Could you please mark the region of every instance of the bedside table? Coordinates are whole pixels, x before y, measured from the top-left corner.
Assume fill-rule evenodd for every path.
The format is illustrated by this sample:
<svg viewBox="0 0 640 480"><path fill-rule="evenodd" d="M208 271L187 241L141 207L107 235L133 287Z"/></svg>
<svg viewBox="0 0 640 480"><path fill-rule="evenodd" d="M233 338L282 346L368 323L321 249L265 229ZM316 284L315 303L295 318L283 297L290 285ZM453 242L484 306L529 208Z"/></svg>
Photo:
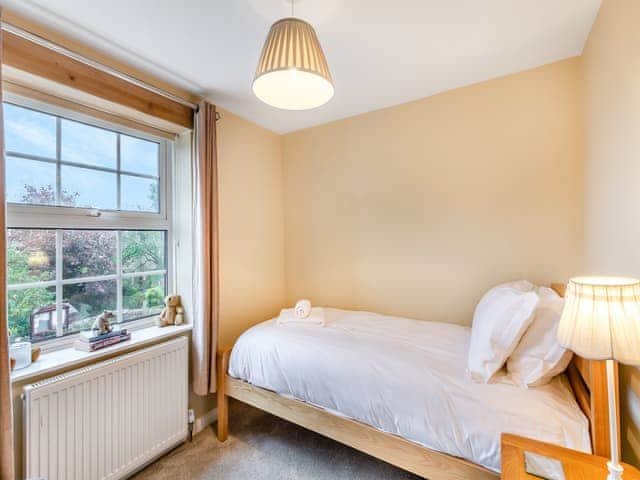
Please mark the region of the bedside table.
<svg viewBox="0 0 640 480"><path fill-rule="evenodd" d="M501 439L502 457L502 471L501 480L539 480L541 478L527 473L525 467L525 452L541 455L561 462L564 468L565 480L606 480L608 475L607 463L609 459L584 453L550 444L510 434L503 434ZM640 480L640 470L623 463L624 471L623 480Z"/></svg>

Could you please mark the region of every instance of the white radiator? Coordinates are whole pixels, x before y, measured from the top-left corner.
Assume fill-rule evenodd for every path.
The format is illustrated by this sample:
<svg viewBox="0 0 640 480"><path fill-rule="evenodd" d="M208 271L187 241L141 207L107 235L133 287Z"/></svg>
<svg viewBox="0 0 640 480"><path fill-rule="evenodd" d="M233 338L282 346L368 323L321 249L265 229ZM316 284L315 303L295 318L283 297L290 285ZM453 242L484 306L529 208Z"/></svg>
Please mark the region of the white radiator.
<svg viewBox="0 0 640 480"><path fill-rule="evenodd" d="M24 404L25 460L27 478L44 478L48 480L74 480L119 479L127 476L165 451L185 440L188 428L188 355L187 338L182 337L30 385L25 388Z"/></svg>

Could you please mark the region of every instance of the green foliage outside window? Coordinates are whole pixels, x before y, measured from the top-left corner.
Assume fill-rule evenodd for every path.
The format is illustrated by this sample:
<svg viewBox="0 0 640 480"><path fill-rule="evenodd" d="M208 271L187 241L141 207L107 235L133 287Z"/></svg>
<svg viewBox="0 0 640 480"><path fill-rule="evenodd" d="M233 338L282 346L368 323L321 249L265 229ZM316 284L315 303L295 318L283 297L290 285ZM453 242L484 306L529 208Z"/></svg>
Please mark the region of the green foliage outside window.
<svg viewBox="0 0 640 480"><path fill-rule="evenodd" d="M55 280L55 230L21 229L10 229L8 236L8 268L7 273L9 285L23 284ZM64 230L63 235L63 259L56 259L63 262L63 279L115 274L117 266L116 233L112 231ZM89 328L95 316L105 310L115 310L115 280L63 285L63 301L74 308L73 325L68 328L73 331ZM127 273L160 270L165 270L165 232L151 231L121 231L120 236L122 270ZM123 279L123 302L124 320L130 320L156 313L161 308L165 294L164 273ZM55 287L35 287L8 291L8 315L10 335L14 337L29 337L31 332L30 317L36 310L56 304ZM54 194L47 188L37 190L26 186L25 203L35 203ZM65 194L66 199L71 201L75 196Z"/></svg>

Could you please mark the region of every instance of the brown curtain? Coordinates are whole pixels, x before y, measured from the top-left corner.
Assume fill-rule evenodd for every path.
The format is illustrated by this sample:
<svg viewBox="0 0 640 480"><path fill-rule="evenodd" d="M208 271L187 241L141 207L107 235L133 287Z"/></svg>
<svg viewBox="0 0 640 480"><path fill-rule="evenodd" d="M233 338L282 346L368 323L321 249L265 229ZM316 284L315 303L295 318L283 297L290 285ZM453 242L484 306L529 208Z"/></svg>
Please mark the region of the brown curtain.
<svg viewBox="0 0 640 480"><path fill-rule="evenodd" d="M6 293L6 223L4 138L2 108L0 108L0 200L1 204L0 211L0 478L4 480L10 480L14 478L13 424L12 400L10 374L11 374L8 344L8 331ZM2 58L2 33L0 29L0 61ZM1 88L0 89L0 107L2 99ZM0 74L0 86L1 84L1 72Z"/></svg>
<svg viewBox="0 0 640 480"><path fill-rule="evenodd" d="M193 376L194 392L200 396L216 392L216 370L215 366L218 330L219 296L218 247L218 186L216 132L216 107L206 102L201 102L195 115L194 130L194 147L192 168L194 197L194 249L193 253L194 265L193 346Z"/></svg>

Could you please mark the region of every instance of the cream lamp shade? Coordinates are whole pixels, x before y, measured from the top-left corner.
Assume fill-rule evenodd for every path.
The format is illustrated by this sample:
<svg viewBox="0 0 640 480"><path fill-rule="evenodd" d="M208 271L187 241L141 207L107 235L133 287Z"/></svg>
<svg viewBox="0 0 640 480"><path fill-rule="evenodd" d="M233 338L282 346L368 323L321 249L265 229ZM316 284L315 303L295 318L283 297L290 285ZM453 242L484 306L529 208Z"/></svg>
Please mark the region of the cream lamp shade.
<svg viewBox="0 0 640 480"><path fill-rule="evenodd" d="M612 360L631 365L640 365L640 281L631 278L609 277L580 277L571 279L566 289L565 304L558 330L558 339L560 344L585 358L595 360Z"/></svg>
<svg viewBox="0 0 640 480"><path fill-rule="evenodd" d="M283 18L272 25L262 51L253 82L253 92L261 100L269 105L285 110L305 110L318 107L326 103L333 97L334 87L328 64L314 29L310 24L297 18Z"/></svg>

